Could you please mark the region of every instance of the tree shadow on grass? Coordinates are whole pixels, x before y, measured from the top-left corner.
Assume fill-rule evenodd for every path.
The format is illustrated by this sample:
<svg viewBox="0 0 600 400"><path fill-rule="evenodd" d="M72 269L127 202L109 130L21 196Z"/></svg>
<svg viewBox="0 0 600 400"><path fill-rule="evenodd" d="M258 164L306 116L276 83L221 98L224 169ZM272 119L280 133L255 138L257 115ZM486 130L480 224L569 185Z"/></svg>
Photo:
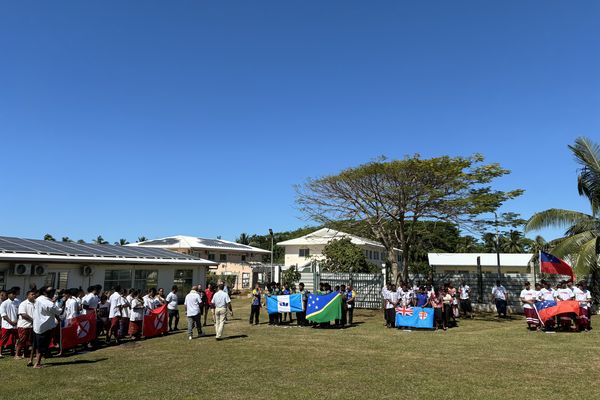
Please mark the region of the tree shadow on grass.
<svg viewBox="0 0 600 400"><path fill-rule="evenodd" d="M237 335L229 336L221 338L221 341L230 340L245 338L249 337L248 336L248 335L243 334L241 335Z"/></svg>
<svg viewBox="0 0 600 400"><path fill-rule="evenodd" d="M92 364L104 361L109 359L105 357L106 358L100 358L89 360L73 360L62 362L55 362L57 361L48 362L44 363L44 365L53 366L76 365L87 364Z"/></svg>

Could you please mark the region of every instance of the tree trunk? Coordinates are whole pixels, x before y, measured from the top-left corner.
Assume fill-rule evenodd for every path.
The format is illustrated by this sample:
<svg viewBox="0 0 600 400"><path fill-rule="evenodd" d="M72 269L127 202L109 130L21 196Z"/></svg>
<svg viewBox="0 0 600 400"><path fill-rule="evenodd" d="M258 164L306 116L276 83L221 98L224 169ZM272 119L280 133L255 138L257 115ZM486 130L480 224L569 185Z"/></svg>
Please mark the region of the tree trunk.
<svg viewBox="0 0 600 400"><path fill-rule="evenodd" d="M395 254L393 247L392 249L387 251L387 262L391 267L391 282L396 283L399 275L397 258Z"/></svg>
<svg viewBox="0 0 600 400"><path fill-rule="evenodd" d="M408 283L409 277L409 254L408 250L404 250L402 254L402 276L404 281Z"/></svg>

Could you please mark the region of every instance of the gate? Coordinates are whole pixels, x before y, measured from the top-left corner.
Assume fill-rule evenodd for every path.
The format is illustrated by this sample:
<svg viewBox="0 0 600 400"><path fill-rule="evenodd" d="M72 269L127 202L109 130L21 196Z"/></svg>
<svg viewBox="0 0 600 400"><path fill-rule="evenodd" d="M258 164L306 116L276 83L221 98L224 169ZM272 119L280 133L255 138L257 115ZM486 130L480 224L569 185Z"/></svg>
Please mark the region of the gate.
<svg viewBox="0 0 600 400"><path fill-rule="evenodd" d="M352 285L354 290L358 293L355 302L355 308L377 309L381 308L382 304L381 290L384 284L383 275L381 274L353 273L338 273L325 272L321 273L315 273L314 279L315 289L318 289L320 283L328 283L333 287L340 285Z"/></svg>

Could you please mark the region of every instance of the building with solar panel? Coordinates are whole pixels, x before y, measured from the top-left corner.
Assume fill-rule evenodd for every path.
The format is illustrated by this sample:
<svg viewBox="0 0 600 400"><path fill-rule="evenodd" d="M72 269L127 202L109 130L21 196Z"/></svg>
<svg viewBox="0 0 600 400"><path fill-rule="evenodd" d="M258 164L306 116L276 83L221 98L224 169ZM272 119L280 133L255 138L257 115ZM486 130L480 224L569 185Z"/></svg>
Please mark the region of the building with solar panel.
<svg viewBox="0 0 600 400"><path fill-rule="evenodd" d="M168 292L173 284L178 285L184 293L190 290L192 284L205 284L208 268L216 268L219 263L186 254L178 253L158 248L130 247L105 244L85 244L4 237L0 237L0 288L21 287L21 298L30 287L48 285L60 289L81 287L85 290L92 285L99 284L108 289L118 285L127 288L135 288L143 290L151 287L164 288Z"/></svg>
<svg viewBox="0 0 600 400"><path fill-rule="evenodd" d="M142 248L154 248L168 250L203 258L216 263L215 273L221 275L232 275L236 277L233 289L240 290L252 289L256 283L263 283L263 257L270 255L270 251L247 245L219 239L211 239L179 235L169 237L128 244L127 247Z"/></svg>

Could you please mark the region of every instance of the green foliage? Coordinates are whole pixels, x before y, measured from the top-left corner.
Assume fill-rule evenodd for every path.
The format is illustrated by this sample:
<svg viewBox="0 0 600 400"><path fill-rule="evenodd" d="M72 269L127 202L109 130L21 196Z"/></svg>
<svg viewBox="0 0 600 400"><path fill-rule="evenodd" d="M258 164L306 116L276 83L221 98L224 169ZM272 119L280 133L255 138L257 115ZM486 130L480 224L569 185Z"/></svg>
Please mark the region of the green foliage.
<svg viewBox="0 0 600 400"><path fill-rule="evenodd" d="M95 239L94 238L93 243L98 244L108 244L108 242L100 235Z"/></svg>
<svg viewBox="0 0 600 400"><path fill-rule="evenodd" d="M45 234L43 238L43 240L48 241L55 241L55 238L50 234Z"/></svg>
<svg viewBox="0 0 600 400"><path fill-rule="evenodd" d="M131 243L126 240L128 239L121 238L119 241L114 243L116 245L117 245L123 246L128 244Z"/></svg>
<svg viewBox="0 0 600 400"><path fill-rule="evenodd" d="M281 283L284 285L291 285L295 283L300 281L301 277L300 273L294 265L283 272L281 278Z"/></svg>
<svg viewBox="0 0 600 400"><path fill-rule="evenodd" d="M350 238L340 238L342 239L333 240L326 245L323 250L323 254L326 260L321 264L324 271L333 272L350 272L357 273L378 272L382 269L368 262L362 249L358 246L352 243Z"/></svg>
<svg viewBox="0 0 600 400"><path fill-rule="evenodd" d="M210 284L212 284L213 288L217 287L219 281L226 282L228 287L231 288L235 287L235 284L237 279L237 275L227 275L217 274L213 272L208 272L206 279L206 288Z"/></svg>

